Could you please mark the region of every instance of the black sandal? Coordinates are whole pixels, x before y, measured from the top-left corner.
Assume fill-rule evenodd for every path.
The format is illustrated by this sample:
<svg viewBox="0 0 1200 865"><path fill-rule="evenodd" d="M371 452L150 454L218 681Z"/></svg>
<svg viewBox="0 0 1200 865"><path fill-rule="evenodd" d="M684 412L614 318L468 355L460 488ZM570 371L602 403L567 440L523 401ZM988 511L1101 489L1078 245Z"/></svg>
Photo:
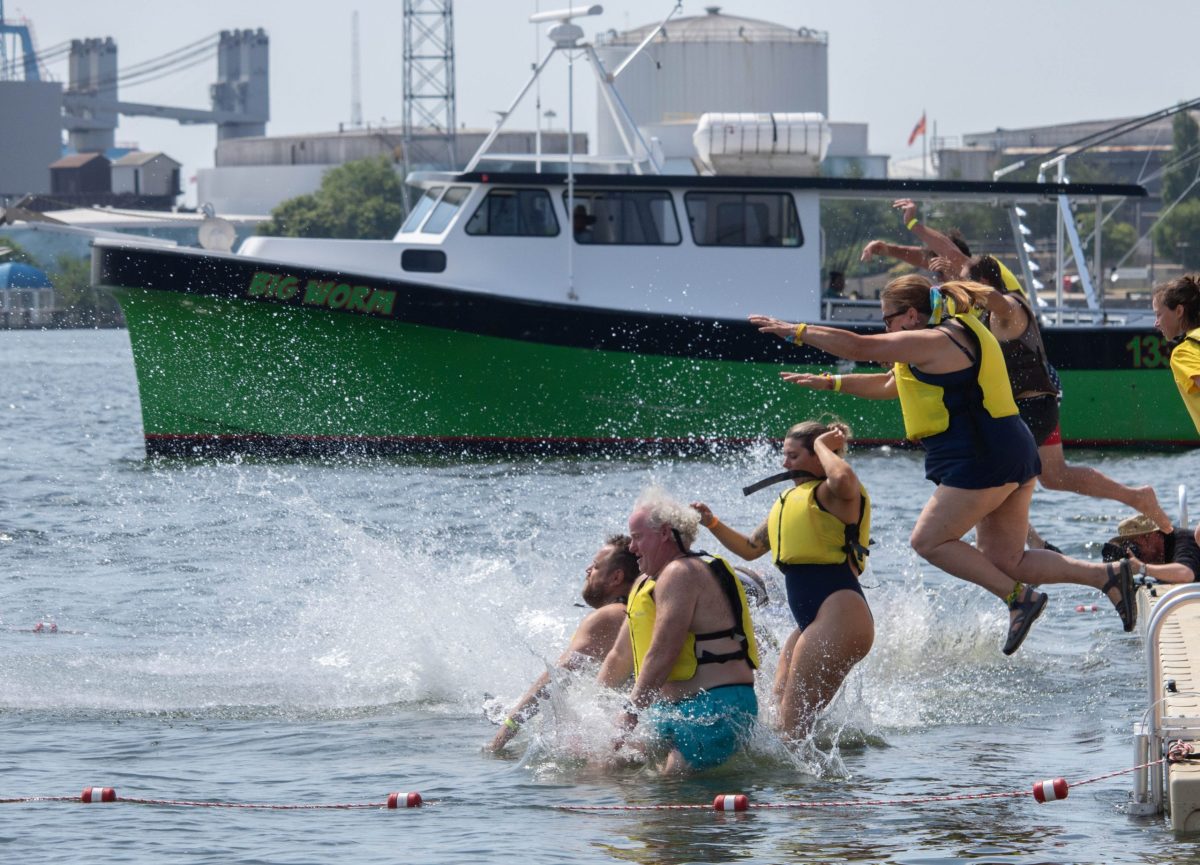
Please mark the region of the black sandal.
<svg viewBox="0 0 1200 865"><path fill-rule="evenodd" d="M1006 642L1002 650L1004 655L1012 655L1021 645L1033 624L1042 613L1049 597L1044 593L1037 592L1033 587L1027 585L1021 590L1020 597L1008 603L1009 609L1018 613L1011 621Z"/></svg>
<svg viewBox="0 0 1200 865"><path fill-rule="evenodd" d="M1105 585L1101 590L1107 598L1109 591L1115 588L1119 590L1120 598L1116 601L1110 600L1114 605L1121 619L1124 631L1129 633L1135 627L1137 619L1137 609L1134 596L1135 591L1132 574L1132 563L1127 559L1123 559L1118 563L1112 563L1107 566L1109 578ZM1113 570L1113 565L1117 565L1117 571Z"/></svg>

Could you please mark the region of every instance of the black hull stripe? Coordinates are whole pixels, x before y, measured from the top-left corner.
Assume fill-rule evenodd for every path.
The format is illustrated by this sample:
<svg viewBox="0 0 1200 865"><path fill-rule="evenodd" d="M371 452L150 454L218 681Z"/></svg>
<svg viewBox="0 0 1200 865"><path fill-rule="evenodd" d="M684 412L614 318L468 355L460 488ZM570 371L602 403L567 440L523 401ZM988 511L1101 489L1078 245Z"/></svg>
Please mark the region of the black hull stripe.
<svg viewBox="0 0 1200 865"><path fill-rule="evenodd" d="M302 309L314 315L354 315L371 320L393 320L475 334L565 347L727 361L831 366L837 359L811 347L796 347L762 335L746 320L614 310L560 303L530 301L418 283L253 260L171 250L95 247L94 281L101 285L205 296ZM246 291L255 273L263 270L296 276L303 286L309 279L360 284L397 294L390 317L304 305L300 295L287 300L248 297ZM1129 341L1138 336L1158 337L1150 328L1107 327L1045 328L1045 342L1051 362L1061 370L1131 369ZM858 333L879 333L880 325L838 325ZM746 309L746 313L785 314L784 310Z"/></svg>
<svg viewBox="0 0 1200 865"><path fill-rule="evenodd" d="M764 442L778 444L781 440L770 438L571 438L478 437L458 436L386 436L364 437L337 436L192 435L147 434L144 439L147 455L163 457L210 457L241 456L283 457L338 456L380 456L413 454L542 455L548 456L601 454L639 456L698 454L742 450ZM1198 442L1187 440L1140 441L1096 439L1081 439L1063 442L1066 446L1110 449L1195 448ZM920 447L909 442L883 439L855 439L855 446L888 446L916 450Z"/></svg>

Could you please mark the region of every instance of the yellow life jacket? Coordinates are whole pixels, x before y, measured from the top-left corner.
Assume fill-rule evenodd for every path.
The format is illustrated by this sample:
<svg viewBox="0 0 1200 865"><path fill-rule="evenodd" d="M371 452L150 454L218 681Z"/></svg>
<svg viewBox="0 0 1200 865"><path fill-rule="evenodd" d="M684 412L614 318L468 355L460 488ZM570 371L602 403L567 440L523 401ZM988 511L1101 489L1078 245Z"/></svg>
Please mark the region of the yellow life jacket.
<svg viewBox="0 0 1200 865"><path fill-rule="evenodd" d="M950 415L944 401L944 388L919 381L906 363L895 363L893 370L907 438L916 441L945 431L949 428ZM1001 418L1018 414L1001 349L994 335L973 316L959 313L952 316L975 336L979 351L976 361L977 379L983 394L983 406L992 418Z"/></svg>
<svg viewBox="0 0 1200 865"><path fill-rule="evenodd" d="M821 505L815 492L824 479L817 478L795 486L781 494L773 505L767 521L769 543L774 555L775 564L838 564L850 560L856 573L860 574L865 567L870 541L870 498L860 483L860 517L857 523L845 524Z"/></svg>
<svg viewBox="0 0 1200 865"><path fill-rule="evenodd" d="M999 267L1001 278L1006 290L1023 298L1027 296L1023 286L1019 280L1010 269L998 260L996 262Z"/></svg>
<svg viewBox="0 0 1200 865"><path fill-rule="evenodd" d="M744 588L728 562L721 557L704 554L689 554L705 562L729 600L735 623L731 628L721 631L702 634L689 633L668 676L669 681L691 680L699 664L716 663L745 659L754 670L758 668L759 660L754 632ZM634 661L635 676L639 674L652 640L656 614L653 592L656 580L647 575L640 579L629 596L626 609ZM697 651L696 642L731 637L740 641L742 646L739 650L724 654L716 654L703 650Z"/></svg>

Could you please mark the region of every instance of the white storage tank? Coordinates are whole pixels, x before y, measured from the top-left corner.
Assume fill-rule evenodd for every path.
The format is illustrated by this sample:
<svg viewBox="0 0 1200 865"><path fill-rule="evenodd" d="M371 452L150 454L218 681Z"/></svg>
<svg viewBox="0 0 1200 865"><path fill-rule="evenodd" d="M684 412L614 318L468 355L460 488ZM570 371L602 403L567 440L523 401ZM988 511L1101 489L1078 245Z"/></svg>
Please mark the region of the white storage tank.
<svg viewBox="0 0 1200 865"><path fill-rule="evenodd" d="M693 143L698 159L708 173L728 175L816 176L820 171L820 165L828 150L831 137L830 128L823 115L813 112L799 113L705 113L699 120L693 136Z"/></svg>
<svg viewBox="0 0 1200 865"><path fill-rule="evenodd" d="M658 128L694 124L706 113L818 113L828 118L828 36L823 32L723 14L713 5L702 15L672 19L664 29L616 79L615 85L636 122L649 136L660 137L665 144L670 135L658 136ZM623 33L609 31L595 39L598 55L611 73L659 23L655 22ZM624 152L623 145L599 94L597 98L597 153L605 156Z"/></svg>

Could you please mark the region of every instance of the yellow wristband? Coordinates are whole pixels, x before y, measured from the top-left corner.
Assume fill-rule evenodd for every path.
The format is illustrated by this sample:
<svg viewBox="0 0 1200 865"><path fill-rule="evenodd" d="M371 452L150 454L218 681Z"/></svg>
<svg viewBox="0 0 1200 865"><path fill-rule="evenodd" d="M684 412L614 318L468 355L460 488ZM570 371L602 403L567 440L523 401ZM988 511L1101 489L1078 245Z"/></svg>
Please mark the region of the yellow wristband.
<svg viewBox="0 0 1200 865"><path fill-rule="evenodd" d="M835 392L840 392L842 388L842 376L839 374L833 376L833 386L832 390Z"/></svg>
<svg viewBox="0 0 1200 865"><path fill-rule="evenodd" d="M505 717L503 724L506 727L510 730L515 731L519 729L520 724L511 717Z"/></svg>
<svg viewBox="0 0 1200 865"><path fill-rule="evenodd" d="M711 523L706 527L711 531L721 524L719 519L714 515L713 515Z"/></svg>
<svg viewBox="0 0 1200 865"><path fill-rule="evenodd" d="M790 341L797 345L802 345L802 337L807 328L807 323L801 323L796 326L795 331L789 341Z"/></svg>
<svg viewBox="0 0 1200 865"><path fill-rule="evenodd" d="M914 217L906 222L906 227L910 232L913 228L919 221L917 217Z"/></svg>

